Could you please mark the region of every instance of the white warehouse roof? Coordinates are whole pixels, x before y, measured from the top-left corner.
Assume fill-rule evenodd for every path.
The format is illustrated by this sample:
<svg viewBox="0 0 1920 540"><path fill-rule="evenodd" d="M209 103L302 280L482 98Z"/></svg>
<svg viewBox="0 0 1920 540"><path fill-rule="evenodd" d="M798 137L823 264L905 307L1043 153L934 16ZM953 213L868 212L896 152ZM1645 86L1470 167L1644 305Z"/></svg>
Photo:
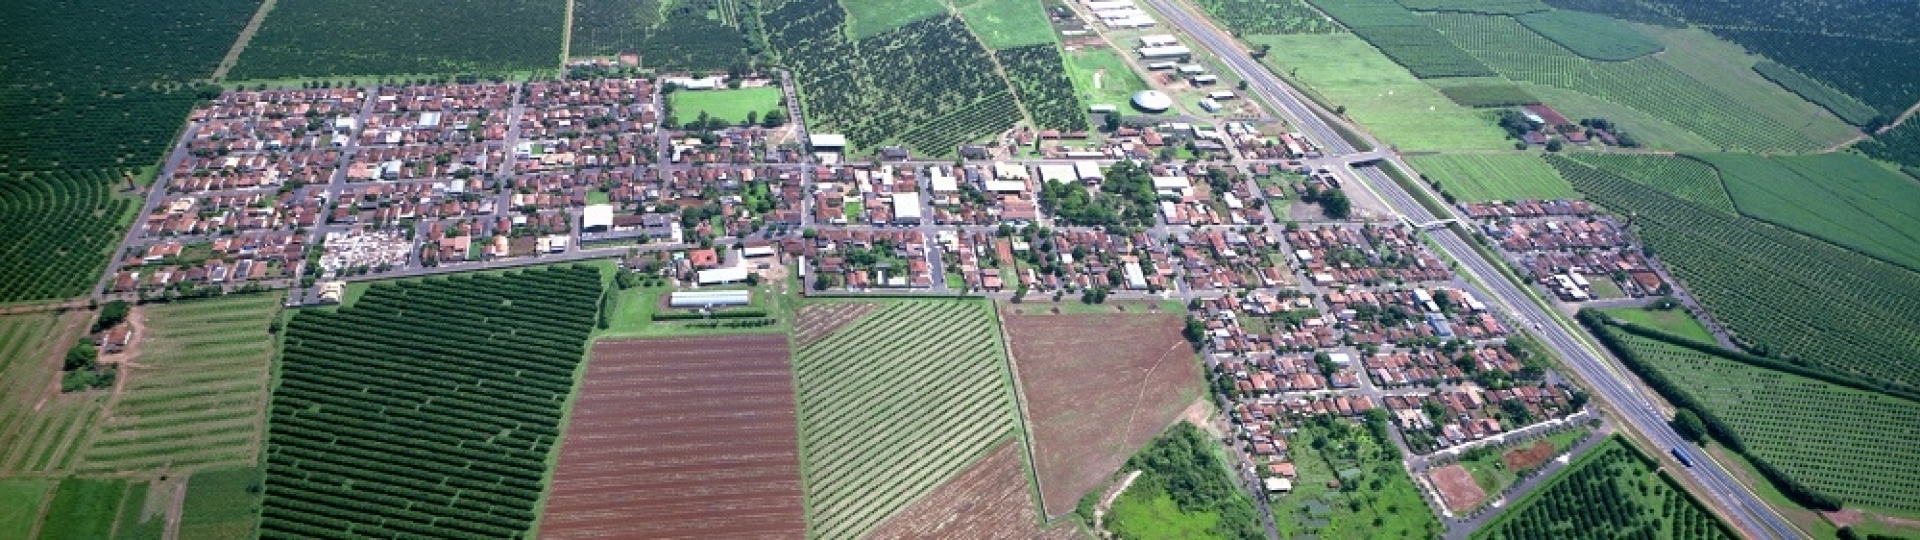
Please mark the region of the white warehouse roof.
<svg viewBox="0 0 1920 540"><path fill-rule="evenodd" d="M815 148L830 147L843 147L847 146L846 136L839 134L814 133L809 135L809 145Z"/></svg>
<svg viewBox="0 0 1920 540"><path fill-rule="evenodd" d="M677 308L692 308L726 306L748 305L750 301L750 291L744 290L729 290L725 291L686 291L670 293L669 306Z"/></svg>
<svg viewBox="0 0 1920 540"><path fill-rule="evenodd" d="M608 204L597 204L586 206L583 213L583 220L582 227L587 229L596 228L611 228L613 220L613 207Z"/></svg>
<svg viewBox="0 0 1920 540"><path fill-rule="evenodd" d="M702 270L697 273L697 283L704 285L744 281L747 277L748 269L743 266L736 267Z"/></svg>
<svg viewBox="0 0 1920 540"><path fill-rule="evenodd" d="M1191 50L1185 46L1174 45L1174 46L1140 47L1137 52L1144 58L1165 58L1172 57L1187 56L1191 54Z"/></svg>
<svg viewBox="0 0 1920 540"><path fill-rule="evenodd" d="M922 210L919 193L911 192L898 192L891 195L894 208L894 216L896 220L910 220L917 221L922 218Z"/></svg>

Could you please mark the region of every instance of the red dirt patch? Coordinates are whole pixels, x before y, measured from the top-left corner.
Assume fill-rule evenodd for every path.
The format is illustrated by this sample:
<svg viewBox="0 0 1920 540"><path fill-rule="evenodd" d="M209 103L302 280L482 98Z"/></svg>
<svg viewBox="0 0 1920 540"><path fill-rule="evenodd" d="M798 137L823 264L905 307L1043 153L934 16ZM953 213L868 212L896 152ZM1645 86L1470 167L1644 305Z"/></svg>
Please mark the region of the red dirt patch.
<svg viewBox="0 0 1920 540"><path fill-rule="evenodd" d="M1470 473L1463 466L1455 464L1433 469L1427 475L1440 492L1449 509L1456 513L1468 511L1478 506L1486 497L1484 490L1477 485Z"/></svg>
<svg viewBox="0 0 1920 540"><path fill-rule="evenodd" d="M803 347L823 339L839 328L863 317L878 308L878 304L863 302L813 304L802 307L796 319L794 333L796 346Z"/></svg>
<svg viewBox="0 0 1920 540"><path fill-rule="evenodd" d="M1862 521L1863 516L1860 510L1856 509L1845 509L1835 512L1821 512L1822 515L1830 522L1836 526L1841 527L1846 527L1856 525Z"/></svg>
<svg viewBox="0 0 1920 540"><path fill-rule="evenodd" d="M584 384L566 430L551 494L540 531L540 538L798 538L804 535L794 397L787 339L782 334L604 341L594 345Z"/></svg>
<svg viewBox="0 0 1920 540"><path fill-rule="evenodd" d="M1202 383L1192 348L1181 334L1183 319L1173 314L1002 315L1032 425L1036 449L1035 465L1045 510L1049 516L1069 513L1083 496L1103 483L1131 455L1179 418L1183 409L1197 396Z"/></svg>
<svg viewBox="0 0 1920 540"><path fill-rule="evenodd" d="M1018 444L1007 443L927 495L888 519L869 536L869 540L939 538L1005 538L1066 539L1077 538L1076 530L1070 526L1058 526L1042 531L1038 525L1039 516L1027 489Z"/></svg>
<svg viewBox="0 0 1920 540"><path fill-rule="evenodd" d="M1552 444L1544 440L1537 442L1529 447L1508 452L1502 458L1509 471L1517 473L1538 467L1554 457L1555 452Z"/></svg>

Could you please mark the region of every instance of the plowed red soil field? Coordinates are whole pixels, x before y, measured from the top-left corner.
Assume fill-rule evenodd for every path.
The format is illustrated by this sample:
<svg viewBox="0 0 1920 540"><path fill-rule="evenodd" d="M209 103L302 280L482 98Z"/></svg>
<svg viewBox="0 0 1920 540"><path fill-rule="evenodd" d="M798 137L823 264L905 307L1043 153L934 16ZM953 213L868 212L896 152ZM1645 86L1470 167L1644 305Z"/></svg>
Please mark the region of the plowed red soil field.
<svg viewBox="0 0 1920 540"><path fill-rule="evenodd" d="M594 345L583 387L566 430L552 491L539 532L540 538L804 538L794 394L787 338L783 334L603 341Z"/></svg>
<svg viewBox="0 0 1920 540"><path fill-rule="evenodd" d="M1469 472L1462 466L1456 464L1433 469L1429 474L1429 478L1439 490L1449 509L1457 513L1471 510L1486 498L1486 493L1477 484Z"/></svg>
<svg viewBox="0 0 1920 540"><path fill-rule="evenodd" d="M1041 530L1039 526L1040 517L1028 490L1018 444L1010 442L1002 445L983 459L882 524L867 540L920 539L1026 539L1047 540L1080 538L1077 529L1068 524Z"/></svg>
<svg viewBox="0 0 1920 540"><path fill-rule="evenodd" d="M1200 394L1202 382L1194 350L1181 334L1183 319L1175 314L1138 314L1024 315L1003 309L1002 316L1017 368L1036 445L1036 467L1045 511L1052 517L1072 511L1080 498L1103 483L1126 459L1177 420L1185 407Z"/></svg>

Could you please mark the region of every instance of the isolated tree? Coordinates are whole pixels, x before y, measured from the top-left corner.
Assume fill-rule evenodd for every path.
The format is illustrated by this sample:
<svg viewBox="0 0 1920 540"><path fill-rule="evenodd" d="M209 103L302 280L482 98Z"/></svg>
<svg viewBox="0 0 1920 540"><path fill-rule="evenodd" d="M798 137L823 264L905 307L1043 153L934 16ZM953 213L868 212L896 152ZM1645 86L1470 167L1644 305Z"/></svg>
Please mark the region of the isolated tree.
<svg viewBox="0 0 1920 540"><path fill-rule="evenodd" d="M765 115L761 117L763 126L770 128L782 126L788 121L784 109L776 108L768 111Z"/></svg>
<svg viewBox="0 0 1920 540"><path fill-rule="evenodd" d="M1669 425L1681 436L1691 441L1698 443L1703 443L1708 432L1705 424L1701 418L1691 410L1682 408L1678 410Z"/></svg>
<svg viewBox="0 0 1920 540"><path fill-rule="evenodd" d="M757 124L758 117L758 113L754 111L748 111L744 124L749 125Z"/></svg>

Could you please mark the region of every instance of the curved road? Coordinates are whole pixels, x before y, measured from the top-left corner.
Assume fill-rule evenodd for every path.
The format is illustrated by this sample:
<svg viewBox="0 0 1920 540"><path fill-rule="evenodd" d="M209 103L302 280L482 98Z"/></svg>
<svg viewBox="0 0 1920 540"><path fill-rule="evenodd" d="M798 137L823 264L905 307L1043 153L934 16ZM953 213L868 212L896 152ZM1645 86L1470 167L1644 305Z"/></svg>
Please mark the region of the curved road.
<svg viewBox="0 0 1920 540"><path fill-rule="evenodd" d="M1442 228L1428 234L1443 253L1460 263L1460 270L1482 285L1513 320L1548 346L1593 387L1599 399L1612 405L1633 428L1662 448L1695 448L1679 436L1613 360L1570 326L1571 322L1555 316L1512 281L1452 229ZM1226 35L1185 7L1171 0L1143 0L1211 52L1249 84L1249 90L1276 107L1298 129L1303 131L1333 156L1353 154L1356 149L1275 76ZM1805 537L1707 455L1695 449L1690 454L1696 466L1676 469L1707 489L1707 495L1731 515L1740 529L1755 537L1789 539ZM1456 216L1434 216L1401 186L1376 167L1362 167L1337 173L1357 174L1358 183L1392 209L1418 224ZM1412 171L1394 154L1386 158L1404 171Z"/></svg>

